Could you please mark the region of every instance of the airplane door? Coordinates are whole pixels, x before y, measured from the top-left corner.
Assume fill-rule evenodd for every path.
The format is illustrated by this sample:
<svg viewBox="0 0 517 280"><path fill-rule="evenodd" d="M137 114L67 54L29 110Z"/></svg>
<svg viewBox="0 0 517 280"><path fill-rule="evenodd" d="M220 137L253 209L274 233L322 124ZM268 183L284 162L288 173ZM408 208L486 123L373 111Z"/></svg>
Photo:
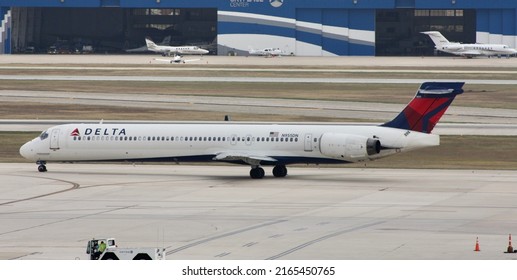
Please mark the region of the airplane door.
<svg viewBox="0 0 517 280"><path fill-rule="evenodd" d="M55 150L59 149L59 137L60 129L54 129L51 131L50 140L50 149Z"/></svg>
<svg viewBox="0 0 517 280"><path fill-rule="evenodd" d="M313 150L312 147L312 134L305 134L304 147L304 151L309 152L311 152Z"/></svg>

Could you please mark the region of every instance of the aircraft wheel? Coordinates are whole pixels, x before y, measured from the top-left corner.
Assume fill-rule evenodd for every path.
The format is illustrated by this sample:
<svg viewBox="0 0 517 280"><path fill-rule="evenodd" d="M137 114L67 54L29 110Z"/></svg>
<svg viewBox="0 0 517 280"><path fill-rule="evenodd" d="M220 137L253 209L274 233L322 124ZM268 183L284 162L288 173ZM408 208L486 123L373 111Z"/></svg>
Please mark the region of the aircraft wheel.
<svg viewBox="0 0 517 280"><path fill-rule="evenodd" d="M285 177L287 174L287 169L285 165L276 165L273 169L273 175L276 177Z"/></svg>
<svg viewBox="0 0 517 280"><path fill-rule="evenodd" d="M47 169L45 165L39 165L38 167L38 171L41 172L47 172Z"/></svg>
<svg viewBox="0 0 517 280"><path fill-rule="evenodd" d="M260 167L255 167L257 168L252 168L250 171L250 177L254 179L262 179L264 177L265 173L264 169Z"/></svg>

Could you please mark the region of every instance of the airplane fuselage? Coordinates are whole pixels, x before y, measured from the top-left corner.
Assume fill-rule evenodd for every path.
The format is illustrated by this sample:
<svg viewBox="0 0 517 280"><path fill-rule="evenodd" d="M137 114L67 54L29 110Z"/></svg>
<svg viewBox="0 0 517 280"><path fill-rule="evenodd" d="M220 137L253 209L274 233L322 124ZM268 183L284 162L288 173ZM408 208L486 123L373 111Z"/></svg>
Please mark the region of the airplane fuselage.
<svg viewBox="0 0 517 280"><path fill-rule="evenodd" d="M219 160L224 161L251 164L256 154L263 158L262 164L268 165L303 163L341 163L371 160L405 150L438 145L440 138L436 135L394 128L373 126L333 125L249 124L244 124L224 122L207 124L190 123L168 124L75 124L60 125L50 128L34 139L21 147L20 152L27 159L44 162L51 161L73 162L78 161L169 161L173 162L190 161L199 162ZM382 146L382 150L369 154L367 150L367 139L374 139Z"/></svg>
<svg viewBox="0 0 517 280"><path fill-rule="evenodd" d="M457 55L472 56L476 55L495 56L506 56L515 55L516 53L515 49L511 48L506 45L496 44L456 44L452 43L446 45L438 46L434 47L439 51L440 51ZM478 54L472 54L474 53L480 53Z"/></svg>
<svg viewBox="0 0 517 280"><path fill-rule="evenodd" d="M175 47L159 46L155 48L150 48L148 49L155 52L162 53L168 55L178 54L187 55L199 55L208 54L208 51L204 49L194 46L183 46Z"/></svg>

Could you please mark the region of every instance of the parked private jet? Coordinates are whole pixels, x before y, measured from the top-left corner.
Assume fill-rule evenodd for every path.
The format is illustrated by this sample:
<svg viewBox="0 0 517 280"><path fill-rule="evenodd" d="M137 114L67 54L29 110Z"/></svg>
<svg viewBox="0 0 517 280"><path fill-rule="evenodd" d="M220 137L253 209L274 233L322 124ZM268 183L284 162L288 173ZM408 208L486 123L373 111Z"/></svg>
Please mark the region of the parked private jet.
<svg viewBox="0 0 517 280"><path fill-rule="evenodd" d="M156 162L225 162L251 165L250 177L255 179L264 178L265 172L261 166L270 165L274 166L272 174L276 177L285 177L287 173L286 165L299 163L308 164L338 164L368 161L411 150L439 145L439 135L430 134L436 124L457 95L462 93L463 82L426 82L421 85L415 96L402 112L392 120L379 126L357 125L315 124L307 125L282 123L276 124L227 122L207 123L141 124L74 123L51 127L20 148L20 153L24 158L37 162L39 172L46 172L46 162L124 161L135 162L151 161Z"/></svg>
<svg viewBox="0 0 517 280"><path fill-rule="evenodd" d="M281 56L283 53L283 51L279 48L270 48L258 49L254 49L250 47L248 51L250 55L264 56L269 57Z"/></svg>
<svg viewBox="0 0 517 280"><path fill-rule="evenodd" d="M505 56L509 57L513 55L517 54L517 50L506 45L500 44L466 44L454 42L449 42L440 32L436 31L429 31L420 33L428 35L435 44L435 49L442 52L463 56L469 58L476 56Z"/></svg>
<svg viewBox="0 0 517 280"><path fill-rule="evenodd" d="M148 50L162 54L162 56L169 56L178 54L197 55L202 55L210 53L208 52L210 51L197 47L199 46L169 46L157 45L152 41L147 38L145 39Z"/></svg>

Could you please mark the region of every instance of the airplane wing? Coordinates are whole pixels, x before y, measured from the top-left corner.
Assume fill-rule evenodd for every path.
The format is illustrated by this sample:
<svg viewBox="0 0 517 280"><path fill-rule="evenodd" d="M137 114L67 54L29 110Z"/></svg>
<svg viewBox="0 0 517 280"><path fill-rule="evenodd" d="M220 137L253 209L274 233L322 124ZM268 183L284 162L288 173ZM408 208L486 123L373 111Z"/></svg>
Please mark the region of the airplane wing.
<svg viewBox="0 0 517 280"><path fill-rule="evenodd" d="M261 161L272 162L276 162L277 160L271 157L263 155L259 155L247 153L247 152L232 151L230 152L224 152L216 153L216 155L213 159L213 160L224 161L232 161L241 160L248 164L253 165L259 165Z"/></svg>
<svg viewBox="0 0 517 280"><path fill-rule="evenodd" d="M152 60L158 61L171 63L175 63L178 62L173 59L163 59L155 58Z"/></svg>
<svg viewBox="0 0 517 280"><path fill-rule="evenodd" d="M200 61L202 59L189 59L187 60L183 60L184 63L192 62L196 61Z"/></svg>
<svg viewBox="0 0 517 280"><path fill-rule="evenodd" d="M200 61L202 59L195 59L183 60L167 59L163 59L155 58L152 60L165 62L172 63L187 63L196 61Z"/></svg>
<svg viewBox="0 0 517 280"><path fill-rule="evenodd" d="M473 50L470 50L466 51L460 51L455 54L466 56L479 56L484 55L481 52Z"/></svg>

